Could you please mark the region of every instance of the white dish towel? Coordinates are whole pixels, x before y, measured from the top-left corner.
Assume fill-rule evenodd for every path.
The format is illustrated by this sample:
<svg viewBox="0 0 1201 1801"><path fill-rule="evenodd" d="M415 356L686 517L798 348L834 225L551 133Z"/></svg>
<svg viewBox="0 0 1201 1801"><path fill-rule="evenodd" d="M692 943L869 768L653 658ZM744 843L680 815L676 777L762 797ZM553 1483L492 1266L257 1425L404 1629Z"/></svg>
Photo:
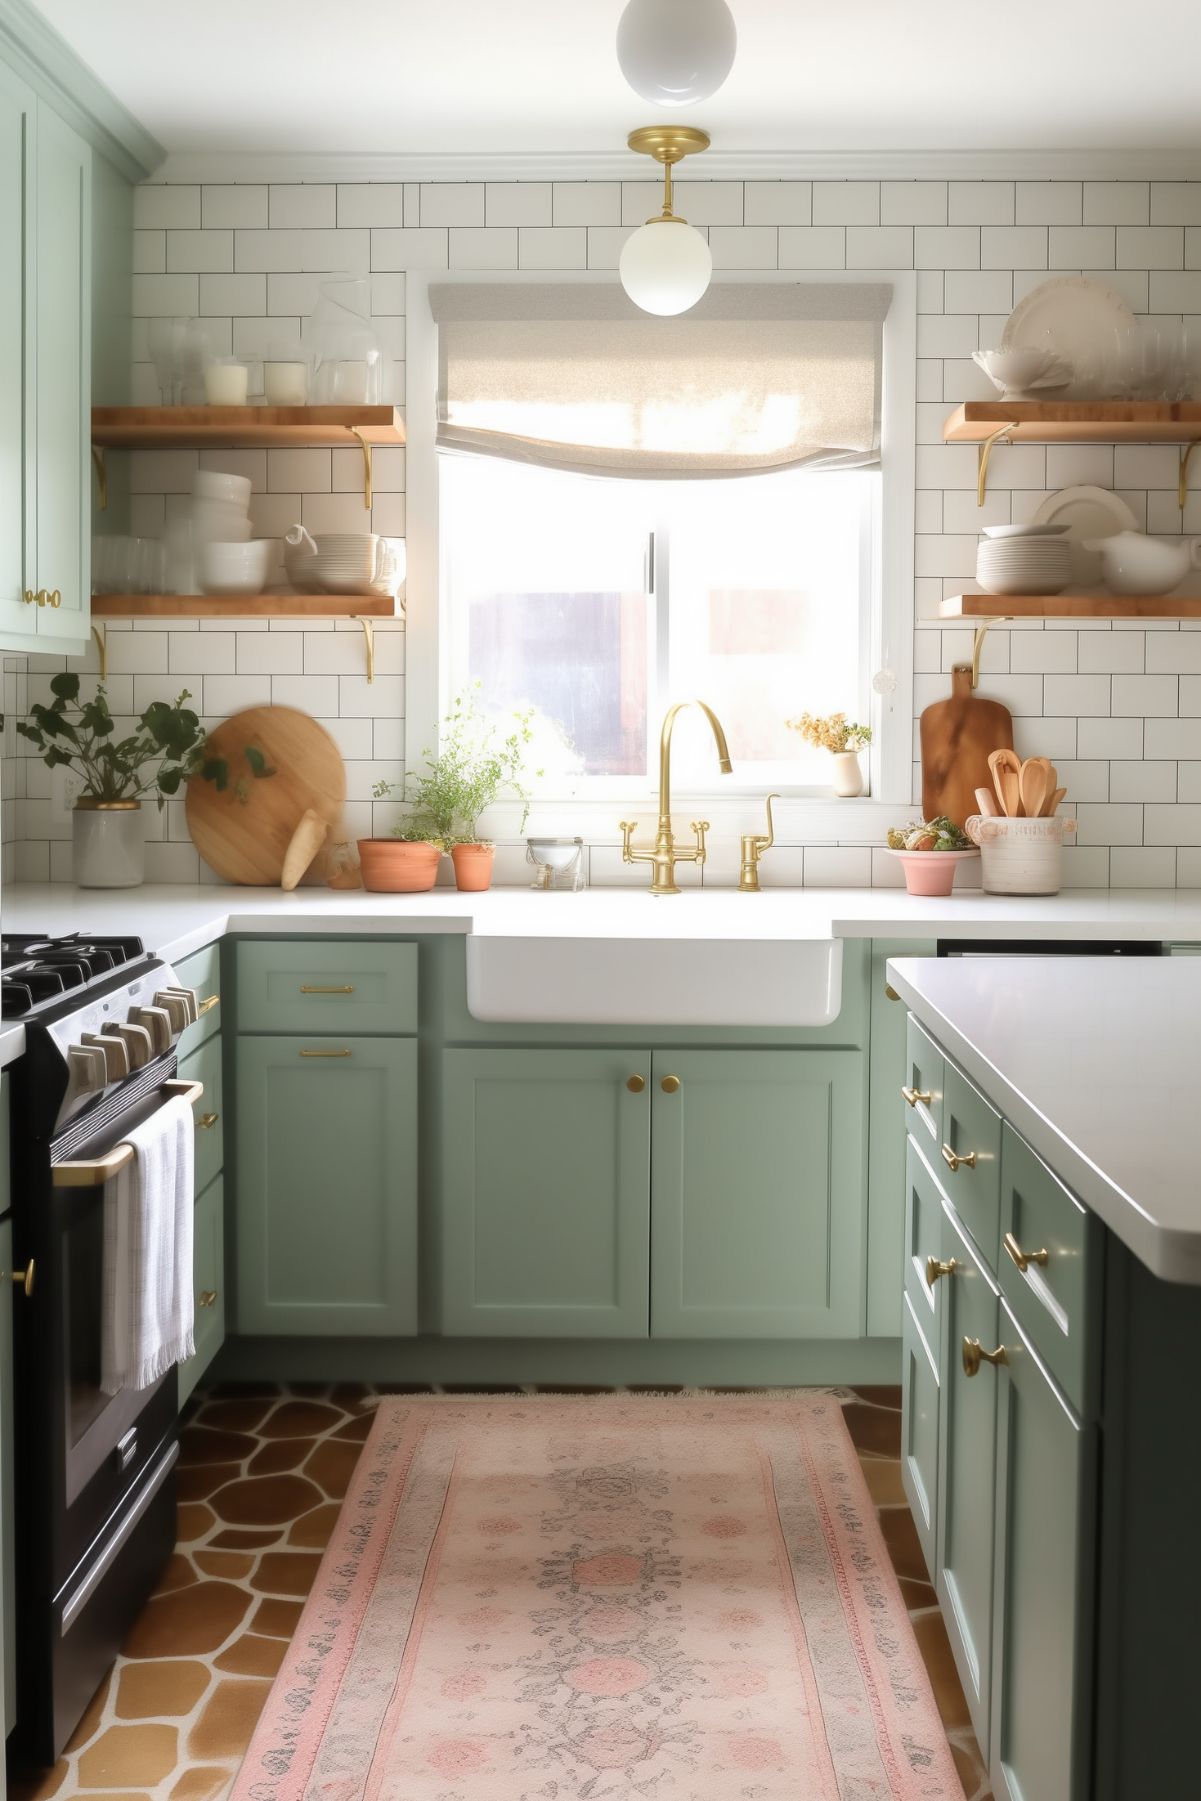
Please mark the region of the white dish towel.
<svg viewBox="0 0 1201 1801"><path fill-rule="evenodd" d="M146 1388L194 1351L193 1242L194 1170L194 1125L191 1103L176 1094L125 1136L137 1154L107 1186L104 1219L101 1387L104 1393Z"/></svg>

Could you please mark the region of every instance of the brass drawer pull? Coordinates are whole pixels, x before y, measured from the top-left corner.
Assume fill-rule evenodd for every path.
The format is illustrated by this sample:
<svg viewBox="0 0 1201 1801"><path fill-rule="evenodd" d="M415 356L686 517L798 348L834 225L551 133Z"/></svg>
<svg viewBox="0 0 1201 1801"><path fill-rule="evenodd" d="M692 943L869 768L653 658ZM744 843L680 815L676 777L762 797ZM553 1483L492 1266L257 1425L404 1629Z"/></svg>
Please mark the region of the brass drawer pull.
<svg viewBox="0 0 1201 1801"><path fill-rule="evenodd" d="M305 984L300 987L300 993L308 995L352 995L355 991L354 985L332 986L309 985Z"/></svg>
<svg viewBox="0 0 1201 1801"><path fill-rule="evenodd" d="M350 1058L352 1054L351 1050L346 1048L338 1049L302 1049L298 1052L301 1058Z"/></svg>
<svg viewBox="0 0 1201 1801"><path fill-rule="evenodd" d="M997 1366L1009 1364L1006 1348L1002 1345L991 1351L984 1350L978 1339L964 1337L962 1344L962 1363L965 1376L971 1378L977 1374L983 1362Z"/></svg>
<svg viewBox="0 0 1201 1801"><path fill-rule="evenodd" d="M33 590L27 589L23 593L23 600L24 604L29 605L35 604L35 594Z"/></svg>
<svg viewBox="0 0 1201 1801"><path fill-rule="evenodd" d="M47 600L52 609L56 609L60 607L62 598L60 590L56 589L47 594Z"/></svg>
<svg viewBox="0 0 1201 1801"><path fill-rule="evenodd" d="M206 1112L198 1117L196 1124L197 1129L210 1129L218 1123L220 1116L218 1112Z"/></svg>
<svg viewBox="0 0 1201 1801"><path fill-rule="evenodd" d="M975 1151L965 1154L956 1154L948 1144L942 1144L941 1149L941 1155L949 1170L954 1174L961 1166L975 1170L977 1155Z"/></svg>
<svg viewBox="0 0 1201 1801"><path fill-rule="evenodd" d="M644 1077L640 1074L634 1074L629 1077L626 1082L626 1086L629 1091L634 1094L639 1094L644 1090L646 1085Z"/></svg>
<svg viewBox="0 0 1201 1801"><path fill-rule="evenodd" d="M198 1003L197 1012L198 1017L203 1016L219 1005L220 1001L220 994L215 994L206 998Z"/></svg>
<svg viewBox="0 0 1201 1801"><path fill-rule="evenodd" d="M11 1273L11 1282L21 1289L26 1297L31 1297L34 1291L36 1271L35 1259L30 1258L24 1270L14 1269Z"/></svg>
<svg viewBox="0 0 1201 1801"><path fill-rule="evenodd" d="M208 1290L202 1291L198 1298L198 1303L200 1307L207 1308L211 1308L215 1303L218 1297L218 1291Z"/></svg>
<svg viewBox="0 0 1201 1801"><path fill-rule="evenodd" d="M1025 1273L1031 1264L1044 1267L1049 1263L1049 1252L1045 1247L1033 1252L1025 1252L1012 1233L1006 1232L1003 1239L1004 1249L1021 1273Z"/></svg>
<svg viewBox="0 0 1201 1801"><path fill-rule="evenodd" d="M926 1264L926 1279L927 1285L932 1291L939 1278L952 1276L959 1266L958 1260L953 1258L945 1261L940 1260L933 1256L928 1256Z"/></svg>
<svg viewBox="0 0 1201 1801"><path fill-rule="evenodd" d="M663 1078L661 1082L661 1088L664 1093L669 1094L675 1094L681 1089L681 1079L674 1075L668 1075Z"/></svg>
<svg viewBox="0 0 1201 1801"><path fill-rule="evenodd" d="M908 1086L902 1085L900 1092L907 1103L911 1108L915 1108L918 1104L928 1105L933 1098L931 1091L920 1091Z"/></svg>

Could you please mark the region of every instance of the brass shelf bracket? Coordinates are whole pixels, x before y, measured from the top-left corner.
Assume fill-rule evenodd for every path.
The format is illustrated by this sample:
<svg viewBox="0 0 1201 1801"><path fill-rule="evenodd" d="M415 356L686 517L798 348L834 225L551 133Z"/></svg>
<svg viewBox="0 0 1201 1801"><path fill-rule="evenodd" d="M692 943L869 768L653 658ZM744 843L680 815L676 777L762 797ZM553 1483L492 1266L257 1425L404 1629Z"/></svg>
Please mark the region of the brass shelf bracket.
<svg viewBox="0 0 1201 1801"><path fill-rule="evenodd" d="M994 446L1009 433L1016 429L1016 422L1009 422L998 427L979 444L978 453L978 477L977 490L978 506L982 508L985 502L989 464Z"/></svg>
<svg viewBox="0 0 1201 1801"><path fill-rule="evenodd" d="M107 627L93 625L90 630L97 647L99 671L99 682L104 683L108 681L108 662Z"/></svg>
<svg viewBox="0 0 1201 1801"><path fill-rule="evenodd" d="M981 621L976 627L974 634L971 668L971 687L974 692L979 686L980 664L984 638L988 630L994 625L1009 622L1012 616L1001 615Z"/></svg>
<svg viewBox="0 0 1201 1801"><path fill-rule="evenodd" d="M355 427L348 427L351 434L358 442L363 456L363 491L365 508L370 509L373 503L373 486L372 445L367 440L361 430Z"/></svg>
<svg viewBox="0 0 1201 1801"><path fill-rule="evenodd" d="M1183 512L1187 502L1189 486L1189 471L1191 459L1201 440L1194 440L1181 449L1179 461L1178 488L1178 500L1179 508Z"/></svg>
<svg viewBox="0 0 1201 1801"><path fill-rule="evenodd" d="M368 685L372 685L375 680L375 659L374 626L372 620L365 616L356 616L363 630L366 667L366 677Z"/></svg>
<svg viewBox="0 0 1201 1801"><path fill-rule="evenodd" d="M97 482L99 511L107 511L109 494L108 487L108 477L105 448L92 444L91 455Z"/></svg>

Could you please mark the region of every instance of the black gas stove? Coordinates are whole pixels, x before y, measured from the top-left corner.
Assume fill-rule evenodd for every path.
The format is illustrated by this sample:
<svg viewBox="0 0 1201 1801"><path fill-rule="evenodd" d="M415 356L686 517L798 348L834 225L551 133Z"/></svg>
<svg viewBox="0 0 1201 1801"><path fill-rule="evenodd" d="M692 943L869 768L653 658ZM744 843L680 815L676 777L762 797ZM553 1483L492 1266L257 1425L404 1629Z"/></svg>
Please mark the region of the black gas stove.
<svg viewBox="0 0 1201 1801"><path fill-rule="evenodd" d="M85 989L93 981L146 957L141 938L117 936L91 937L81 933L52 937L6 933L0 941L0 1014L6 1019L23 1019L54 1002Z"/></svg>

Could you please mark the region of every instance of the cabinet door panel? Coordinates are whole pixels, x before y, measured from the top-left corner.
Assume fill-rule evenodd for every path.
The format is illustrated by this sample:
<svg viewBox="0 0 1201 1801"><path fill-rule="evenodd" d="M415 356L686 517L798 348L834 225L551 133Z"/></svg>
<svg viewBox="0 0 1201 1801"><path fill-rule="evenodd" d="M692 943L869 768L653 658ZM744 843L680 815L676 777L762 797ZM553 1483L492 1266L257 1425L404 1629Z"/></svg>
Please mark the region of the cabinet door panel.
<svg viewBox="0 0 1201 1801"><path fill-rule="evenodd" d="M864 1305L863 1229L865 1210L862 1053L854 1051L772 1051L655 1052L652 1164L652 1336L675 1338L782 1338L855 1337L862 1329ZM666 1093L661 1084L674 1076L680 1087Z"/></svg>
<svg viewBox="0 0 1201 1801"><path fill-rule="evenodd" d="M194 1217L194 1290L195 1296L194 1355L178 1365L178 1398L181 1408L215 1357L225 1338L224 1215L223 1183L218 1179L205 1189L196 1202Z"/></svg>
<svg viewBox="0 0 1201 1801"><path fill-rule="evenodd" d="M967 1237L944 1211L939 1258L956 1267L937 1284L944 1294L939 1376L942 1420L939 1460L936 1586L977 1737L982 1746L988 1743L990 1689L994 1540L997 1373L987 1362L970 1378L962 1365L963 1339L975 1339L990 1352L998 1344L999 1302L992 1282L974 1255Z"/></svg>
<svg viewBox="0 0 1201 1801"><path fill-rule="evenodd" d="M452 1050L444 1053L441 1132L442 1332L455 1335L645 1337L648 1329L649 1057L645 1051L575 1050L561 1052ZM644 1083L637 1093L626 1085L632 1076Z"/></svg>
<svg viewBox="0 0 1201 1801"><path fill-rule="evenodd" d="M31 181L35 126L35 97L7 69L0 65L0 247L5 275L0 287L0 638L35 632L34 608L23 605L24 588L34 586L32 530L34 495L27 465L32 445L32 423L26 409L32 341L27 335L27 282L26 197Z"/></svg>
<svg viewBox="0 0 1201 1801"><path fill-rule="evenodd" d="M932 1576L935 1569L935 1552L939 1425L938 1369L906 1297L902 1304L902 1480L928 1570Z"/></svg>
<svg viewBox="0 0 1201 1801"><path fill-rule="evenodd" d="M222 1039L218 1037L208 1041L198 1050L179 1061L177 1073L181 1080L199 1080L204 1086L203 1098L192 1108L195 1121L195 1193L202 1194L224 1166L224 1109L222 1067Z"/></svg>
<svg viewBox="0 0 1201 1801"><path fill-rule="evenodd" d="M61 605L37 608L37 629L40 637L79 639L87 636L90 607L90 282L91 260L90 198L91 152L81 139L44 104L38 108L36 202L36 373L37 587L60 591Z"/></svg>
<svg viewBox="0 0 1201 1801"><path fill-rule="evenodd" d="M237 1330L248 1335L402 1335L416 1332L416 1238L417 1202L416 1127L417 1051L412 1040L240 1037L237 1042Z"/></svg>
<svg viewBox="0 0 1201 1801"><path fill-rule="evenodd" d="M1091 1610L1088 1604L1093 1535L1083 1504L1092 1487L1093 1437L1069 1408L1022 1337L1007 1307L1002 1303L1001 1326L1009 1364L1000 1372L997 1442L997 1547L994 1563L993 1690L990 1769L996 1794L1010 1801L1080 1801L1091 1792L1084 1720L1091 1688Z"/></svg>

